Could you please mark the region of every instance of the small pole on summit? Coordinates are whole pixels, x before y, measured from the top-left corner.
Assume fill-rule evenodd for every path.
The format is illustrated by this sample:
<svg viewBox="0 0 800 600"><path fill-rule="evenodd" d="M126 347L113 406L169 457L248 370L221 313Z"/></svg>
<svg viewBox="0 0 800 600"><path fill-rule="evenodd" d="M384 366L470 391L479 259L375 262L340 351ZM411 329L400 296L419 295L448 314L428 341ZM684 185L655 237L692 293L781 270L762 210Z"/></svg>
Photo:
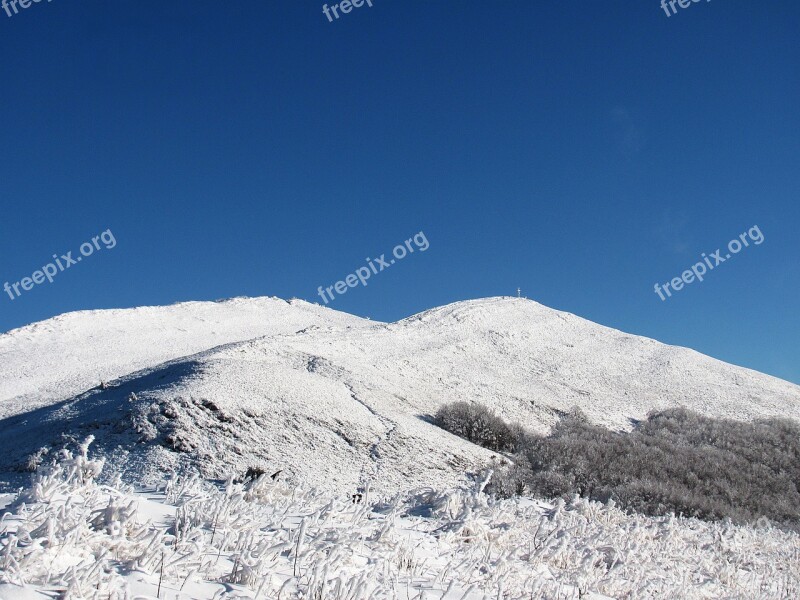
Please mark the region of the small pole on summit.
<svg viewBox="0 0 800 600"><path fill-rule="evenodd" d="M518 291L517 289L518 294L518 298L522 297L521 296L521 288L518 287Z"/></svg>

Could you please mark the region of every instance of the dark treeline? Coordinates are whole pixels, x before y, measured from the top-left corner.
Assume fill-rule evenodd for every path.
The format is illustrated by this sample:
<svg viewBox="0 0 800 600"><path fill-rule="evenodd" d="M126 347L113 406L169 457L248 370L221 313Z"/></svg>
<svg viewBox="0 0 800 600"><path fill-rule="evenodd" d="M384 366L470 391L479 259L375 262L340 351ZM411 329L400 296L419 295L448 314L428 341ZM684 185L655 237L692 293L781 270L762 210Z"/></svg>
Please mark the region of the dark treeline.
<svg viewBox="0 0 800 600"><path fill-rule="evenodd" d="M548 436L535 435L516 425L509 425L485 407L473 404L468 411L460 403L442 408L436 418L445 429L494 450L513 453L511 464L497 470L488 491L504 497L523 494L549 498L575 495L605 502L612 500L622 508L649 515L680 514L711 520L729 518L736 522L752 522L763 516L773 521L797 528L800 524L800 424L786 419L773 419L748 422L709 418L685 409L677 408L653 413L630 432L617 432L591 423L578 411L562 418ZM458 419L477 419L479 426L472 428Z"/></svg>

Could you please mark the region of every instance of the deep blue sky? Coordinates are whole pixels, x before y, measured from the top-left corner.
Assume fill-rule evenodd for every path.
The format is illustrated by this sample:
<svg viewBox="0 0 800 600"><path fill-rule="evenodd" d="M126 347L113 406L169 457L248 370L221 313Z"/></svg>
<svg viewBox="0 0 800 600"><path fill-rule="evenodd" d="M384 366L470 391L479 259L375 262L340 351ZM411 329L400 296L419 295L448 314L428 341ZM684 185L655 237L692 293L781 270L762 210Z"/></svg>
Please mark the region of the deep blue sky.
<svg viewBox="0 0 800 600"><path fill-rule="evenodd" d="M454 300L516 293L619 329L677 344L800 383L800 227L800 51L797 39L800 3L781 1L699 2L668 18L655 0L562 1L376 0L329 24L316 0L209 1L55 0L32 5L10 19L0 12L0 149L0 234L0 283L16 281L110 227L118 243L12 300L0 291L0 331L73 310L264 295L321 301L316 293L421 230L431 244L328 305L332 308L389 321ZM671 279L755 224L764 233L765 243L751 247L662 303L652 286Z"/></svg>

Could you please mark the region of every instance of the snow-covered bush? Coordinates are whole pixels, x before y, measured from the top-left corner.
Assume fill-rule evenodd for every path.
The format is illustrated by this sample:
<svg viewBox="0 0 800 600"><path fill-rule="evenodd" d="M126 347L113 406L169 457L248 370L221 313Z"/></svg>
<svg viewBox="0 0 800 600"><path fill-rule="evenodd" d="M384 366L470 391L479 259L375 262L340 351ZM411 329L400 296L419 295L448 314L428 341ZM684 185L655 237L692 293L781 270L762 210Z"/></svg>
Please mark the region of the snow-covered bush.
<svg viewBox="0 0 800 600"><path fill-rule="evenodd" d="M435 416L435 422L442 428L469 441L491 450L503 452L513 452L516 448L520 436L523 430L521 426L508 424L491 410L481 404L464 402L460 401L446 404L440 407Z"/></svg>
<svg viewBox="0 0 800 600"><path fill-rule="evenodd" d="M541 497L569 497L573 494L599 501L614 500L620 507L651 515L681 514L712 520L729 518L741 523L753 522L762 517L796 528L800 526L800 425L788 420L770 420L751 423L708 418L684 409L673 409L652 414L631 432L614 432L579 417L568 416L561 420L548 436L525 435L520 437L519 449L514 466L500 470L490 490L506 498L520 489Z"/></svg>

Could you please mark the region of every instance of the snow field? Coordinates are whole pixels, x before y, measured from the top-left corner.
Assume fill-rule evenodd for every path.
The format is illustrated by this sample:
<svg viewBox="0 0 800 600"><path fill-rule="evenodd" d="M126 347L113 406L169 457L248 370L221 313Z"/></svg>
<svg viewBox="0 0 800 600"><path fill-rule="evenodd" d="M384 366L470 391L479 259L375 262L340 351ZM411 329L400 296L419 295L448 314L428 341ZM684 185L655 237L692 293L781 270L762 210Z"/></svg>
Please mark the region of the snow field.
<svg viewBox="0 0 800 600"><path fill-rule="evenodd" d="M783 598L788 600L800 597L800 536L762 524L757 527L712 523L676 517L654 518L626 515L615 507L579 500L552 504L526 499L495 501L481 492L491 474L487 472L468 487L443 491L420 489L385 498L367 493L361 503L262 477L247 483L228 482L219 489L196 477L172 477L156 490L134 490L117 480L106 486L96 483L104 464L88 456L89 439L76 454L63 451L58 462L40 469L32 485L22 490L0 522L0 599L46 598L57 592L65 599L210 599L455 600L613 598Z"/></svg>
<svg viewBox="0 0 800 600"><path fill-rule="evenodd" d="M227 344L263 336L288 334L319 325L334 327L358 326L369 321L302 301L264 297L260 298L235 298L218 302L185 302L172 305L123 309L80 311L66 314L0 334L0 417L17 414L74 396L99 385L101 381L109 381L161 363Z"/></svg>

